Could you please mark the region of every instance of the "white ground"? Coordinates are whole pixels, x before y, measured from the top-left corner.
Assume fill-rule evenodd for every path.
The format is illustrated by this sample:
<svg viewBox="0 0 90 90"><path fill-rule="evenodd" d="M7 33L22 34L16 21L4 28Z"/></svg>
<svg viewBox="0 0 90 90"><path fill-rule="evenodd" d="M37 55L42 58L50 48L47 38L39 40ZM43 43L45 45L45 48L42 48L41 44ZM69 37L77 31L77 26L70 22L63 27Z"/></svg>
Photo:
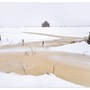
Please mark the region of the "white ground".
<svg viewBox="0 0 90 90"><path fill-rule="evenodd" d="M43 36L30 34L26 34L21 32L17 33L19 32L8 32L10 33L6 32L8 33L4 32L2 32L0 33L2 40L0 43L0 46L5 45L11 45L15 44L22 43L23 38L24 40L24 42L32 42L39 41L50 40L59 39L54 37L53 39L53 37Z"/></svg>
<svg viewBox="0 0 90 90"><path fill-rule="evenodd" d="M25 76L27 75L20 75L12 73L11 74L9 73L10 74L4 73L0 73L0 88L3 87L1 88L5 87L9 88L13 87L13 88L17 87L20 88L18 87L23 88L23 87L26 88L24 87L29 88L55 88L59 87L57 88L66 87L82 87L84 86L77 85L69 82L56 77L55 75L51 74L47 75L47 74L39 76L35 76L29 75Z"/></svg>
<svg viewBox="0 0 90 90"><path fill-rule="evenodd" d="M79 28L73 27L75 28L70 27L66 28L54 27L46 28L39 27L35 28L0 28L0 33L2 40L0 43L0 46L5 45L10 45L19 43L23 42L22 41L23 38L25 42L31 42L40 41L49 40L53 40L58 39L58 38L47 36L38 35L30 34L22 33L25 32L31 32L40 33L54 35L63 36L67 36L71 37L69 36L74 37L87 37L89 33L90 32L89 27L82 27L84 28L80 27Z"/></svg>
<svg viewBox="0 0 90 90"><path fill-rule="evenodd" d="M79 54L90 55L90 45L83 41L84 42L73 43L75 44L70 44L58 47L53 47L49 48L49 50L54 51L64 52L75 53Z"/></svg>
<svg viewBox="0 0 90 90"><path fill-rule="evenodd" d="M30 32L41 33L54 35L63 36L76 37L87 37L90 31L90 27L62 27L64 28L58 27L51 27L49 28L26 28L25 27L24 32Z"/></svg>

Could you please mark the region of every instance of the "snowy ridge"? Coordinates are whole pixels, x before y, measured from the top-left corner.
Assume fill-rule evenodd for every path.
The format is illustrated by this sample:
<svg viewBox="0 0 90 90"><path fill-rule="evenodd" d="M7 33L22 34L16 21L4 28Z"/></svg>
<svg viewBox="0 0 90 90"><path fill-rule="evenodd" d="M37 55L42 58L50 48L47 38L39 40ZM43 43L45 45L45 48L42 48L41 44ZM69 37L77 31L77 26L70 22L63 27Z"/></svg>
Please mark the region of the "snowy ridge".
<svg viewBox="0 0 90 90"><path fill-rule="evenodd" d="M53 47L49 48L49 50L54 51L65 52L74 53L81 54L90 55L90 45L83 41L84 42L73 43L75 44L70 44L58 47Z"/></svg>
<svg viewBox="0 0 90 90"><path fill-rule="evenodd" d="M47 88L45 87L49 88L53 88L58 87L56 88L67 87L71 87L69 88L74 87L84 87L76 84L74 84L72 83L61 79L52 74L47 75L49 74L47 74L38 76L26 75L28 76L24 75L20 75L12 73L6 74L8 73L0 73L0 88L3 87L12 88L10 87L15 88L13 87L17 88L16 87L20 88L18 87L23 88L23 87L26 88L24 87L29 88Z"/></svg>

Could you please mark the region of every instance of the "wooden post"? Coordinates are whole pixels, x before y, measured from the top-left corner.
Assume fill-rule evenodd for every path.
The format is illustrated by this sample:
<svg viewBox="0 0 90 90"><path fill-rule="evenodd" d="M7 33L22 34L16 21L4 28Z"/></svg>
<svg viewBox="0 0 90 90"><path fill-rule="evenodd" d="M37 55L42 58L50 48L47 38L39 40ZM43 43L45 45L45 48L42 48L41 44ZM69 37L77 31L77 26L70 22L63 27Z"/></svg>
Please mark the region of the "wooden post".
<svg viewBox="0 0 90 90"><path fill-rule="evenodd" d="M88 38L87 43L90 44L90 31L89 34Z"/></svg>
<svg viewBox="0 0 90 90"><path fill-rule="evenodd" d="M55 65L53 63L53 74L55 74Z"/></svg>
<svg viewBox="0 0 90 90"><path fill-rule="evenodd" d="M22 44L24 47L24 39L22 39Z"/></svg>
<svg viewBox="0 0 90 90"><path fill-rule="evenodd" d="M43 47L45 42L43 40L42 43L42 47Z"/></svg>
<svg viewBox="0 0 90 90"><path fill-rule="evenodd" d="M1 34L0 36L0 42L1 40Z"/></svg>

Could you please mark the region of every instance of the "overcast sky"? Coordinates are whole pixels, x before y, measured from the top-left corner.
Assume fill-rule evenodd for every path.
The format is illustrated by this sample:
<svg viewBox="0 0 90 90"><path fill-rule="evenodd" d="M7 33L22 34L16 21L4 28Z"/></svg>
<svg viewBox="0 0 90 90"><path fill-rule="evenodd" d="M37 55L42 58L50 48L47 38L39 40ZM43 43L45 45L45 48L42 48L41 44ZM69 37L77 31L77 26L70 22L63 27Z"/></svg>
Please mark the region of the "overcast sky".
<svg viewBox="0 0 90 90"><path fill-rule="evenodd" d="M3 27L16 27L33 26L40 26L42 22L46 20L49 21L50 25L53 26L60 26L65 25L74 26L79 25L77 26L82 25L90 25L90 3L0 3L0 26Z"/></svg>

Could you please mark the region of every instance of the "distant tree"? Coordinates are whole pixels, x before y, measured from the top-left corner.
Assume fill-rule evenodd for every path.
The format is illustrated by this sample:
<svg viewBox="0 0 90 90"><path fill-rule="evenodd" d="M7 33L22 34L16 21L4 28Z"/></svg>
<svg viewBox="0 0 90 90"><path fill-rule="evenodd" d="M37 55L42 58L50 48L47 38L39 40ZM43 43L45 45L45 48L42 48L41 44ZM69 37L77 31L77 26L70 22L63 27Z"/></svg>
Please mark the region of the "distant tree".
<svg viewBox="0 0 90 90"><path fill-rule="evenodd" d="M90 44L90 31L89 34L88 38L87 43Z"/></svg>
<svg viewBox="0 0 90 90"><path fill-rule="evenodd" d="M50 24L46 21L45 20L42 24L42 27L50 27Z"/></svg>

